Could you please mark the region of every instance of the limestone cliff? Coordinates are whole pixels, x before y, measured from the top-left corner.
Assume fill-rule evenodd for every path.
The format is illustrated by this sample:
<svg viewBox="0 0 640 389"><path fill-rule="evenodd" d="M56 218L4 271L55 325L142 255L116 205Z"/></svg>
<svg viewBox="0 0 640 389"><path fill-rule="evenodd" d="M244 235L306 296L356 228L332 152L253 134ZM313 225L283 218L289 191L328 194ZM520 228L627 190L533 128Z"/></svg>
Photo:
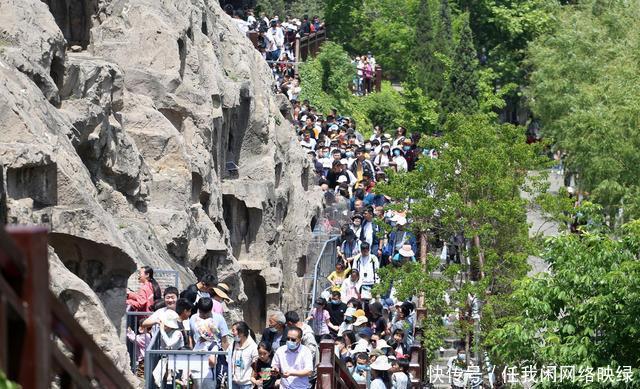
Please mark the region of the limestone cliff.
<svg viewBox="0 0 640 389"><path fill-rule="evenodd" d="M214 0L0 0L0 222L47 224L50 228L52 287L76 312L76 318L93 334L100 345L125 369L125 348L118 339L124 310L124 293L137 266L148 264L157 269L179 269L181 286L194 281L197 272L212 272L232 286L235 303L230 306L230 320L243 314L254 327L262 324L269 308L295 308L302 305L300 275L300 260L304 261L311 220L319 211L321 196L312 186L312 166L295 140L289 123L282 117L268 66Z"/></svg>

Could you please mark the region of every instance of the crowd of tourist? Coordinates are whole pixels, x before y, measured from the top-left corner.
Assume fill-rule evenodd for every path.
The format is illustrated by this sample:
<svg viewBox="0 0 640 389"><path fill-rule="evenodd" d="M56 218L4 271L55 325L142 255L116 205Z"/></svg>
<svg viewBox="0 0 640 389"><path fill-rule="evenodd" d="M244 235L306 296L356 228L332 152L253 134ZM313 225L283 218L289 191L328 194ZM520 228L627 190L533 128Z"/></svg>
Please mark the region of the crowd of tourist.
<svg viewBox="0 0 640 389"><path fill-rule="evenodd" d="M414 303L397 301L393 304L393 296L374 300L370 287L377 282L376 270L380 265L366 242L362 243L350 262L343 250L335 271L329 277L333 286L327 300L323 297L316 299L314 308L304 320L296 311L272 313L259 339L243 320L228 326L223 315L226 304L231 302L228 285L216 282L213 276L207 275L181 292L175 287L164 288L163 299L157 299L159 287L153 276L153 269L146 267L140 269L138 279L141 284L140 289L126 293L130 310L148 312L133 329L129 325L127 337L136 350L137 375L144 377L144 354L153 334L159 334L162 350L218 351L231 349L233 371L228 371L226 355L209 356L207 362L209 372L194 380L180 371L171 371L171 365L160 361L153 369L153 379L158 387L188 384L198 388L222 387L230 374L234 388L309 388L314 386L319 358L319 342L323 339L335 339L335 353L345 364L357 382L366 382L369 388L408 388L408 350L412 343L415 318ZM392 259L394 264L414 259L411 243L402 245ZM402 241L411 242L410 236Z"/></svg>
<svg viewBox="0 0 640 389"><path fill-rule="evenodd" d="M150 267L139 269L138 279L142 286L136 291L129 290L126 302L129 310L149 313L136 322L129 321L127 335L139 377L144 375L145 350L154 335L159 336L161 348L167 350L229 351L232 358L229 372L225 354L211 355L207 361L210 373L199 377L194 383L197 388L221 387L226 377L231 376L234 388L311 388L315 386L320 342L328 338L335 342L335 354L345 365L356 382L365 383L368 388L409 388L412 377L409 372L409 351L414 339L416 316L415 298L405 301L398 300L393 286L382 295L375 295L374 288L380 281L379 269L386 266L400 266L416 259L417 242L404 212L384 211L390 199L373 191L376 184L386 180L388 171L413 171L419 158L437 158L437 151L418 148L419 134L408 134L402 126L389 133L381 126L375 126L372 136L364 137L351 118L342 116L335 110L326 115L316 111L308 101L297 101L301 83L295 71L293 43L296 37L325 28L316 17L303 20L255 17L251 10L229 12L242 32L258 31L260 49L271 64L280 92L285 93L293 103L293 119L300 145L306 149L313 162L316 178L328 205L343 202L349 208L350 222L341 226L334 272L325 276L330 283L330 288L314 301L313 308L303 316L294 311L271 313L259 337L243 320L228 325L223 315L229 302L230 287L208 274L182 291L168 286L162 293ZM370 54L354 58L354 94L363 95L371 92L375 58ZM152 366L154 383L159 386L190 383L191 378L164 365L165 371L157 371L162 362Z"/></svg>

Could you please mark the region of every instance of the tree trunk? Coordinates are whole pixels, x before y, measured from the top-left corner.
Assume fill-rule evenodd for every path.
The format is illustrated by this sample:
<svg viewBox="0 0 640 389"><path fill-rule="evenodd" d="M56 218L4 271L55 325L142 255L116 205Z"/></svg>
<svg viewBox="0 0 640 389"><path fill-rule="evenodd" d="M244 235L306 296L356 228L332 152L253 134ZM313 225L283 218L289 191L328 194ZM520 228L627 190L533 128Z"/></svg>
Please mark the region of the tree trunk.
<svg viewBox="0 0 640 389"><path fill-rule="evenodd" d="M426 268L428 252L428 236L426 231L422 231L421 233L420 231L420 260L426 270Z"/></svg>
<svg viewBox="0 0 640 389"><path fill-rule="evenodd" d="M474 243L474 247L475 246L478 253L479 269L479 279L483 279L484 277L484 255L480 245L480 240L478 235L475 235L473 239Z"/></svg>
<svg viewBox="0 0 640 389"><path fill-rule="evenodd" d="M470 359L470 351L471 333L468 327L468 322L464 324L466 324L465 346L465 364L468 368L469 365Z"/></svg>
<svg viewBox="0 0 640 389"><path fill-rule="evenodd" d="M428 236L426 231L420 231L420 261L423 266L423 270L426 271L427 267L428 245ZM420 308L424 307L424 294L419 295L419 306Z"/></svg>

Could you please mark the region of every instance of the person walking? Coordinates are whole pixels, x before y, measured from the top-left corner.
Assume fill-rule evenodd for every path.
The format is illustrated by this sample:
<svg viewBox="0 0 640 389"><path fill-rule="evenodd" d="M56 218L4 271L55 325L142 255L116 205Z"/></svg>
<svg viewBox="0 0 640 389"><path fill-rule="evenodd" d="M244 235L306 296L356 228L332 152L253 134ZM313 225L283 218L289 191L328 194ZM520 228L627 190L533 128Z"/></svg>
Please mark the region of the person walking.
<svg viewBox="0 0 640 389"><path fill-rule="evenodd" d="M240 321L233 324L231 331L234 340L232 362L233 360L232 389L253 389L253 384L251 380L253 371L252 366L258 359L258 349L249 327L246 322Z"/></svg>
<svg viewBox="0 0 640 389"><path fill-rule="evenodd" d="M287 332L286 340L286 345L279 347L275 353L272 363L272 369L281 375L280 386L283 389L309 389L310 385L309 378L313 371L313 357L310 350L305 346L301 344L302 334L302 330L297 327L290 327Z"/></svg>

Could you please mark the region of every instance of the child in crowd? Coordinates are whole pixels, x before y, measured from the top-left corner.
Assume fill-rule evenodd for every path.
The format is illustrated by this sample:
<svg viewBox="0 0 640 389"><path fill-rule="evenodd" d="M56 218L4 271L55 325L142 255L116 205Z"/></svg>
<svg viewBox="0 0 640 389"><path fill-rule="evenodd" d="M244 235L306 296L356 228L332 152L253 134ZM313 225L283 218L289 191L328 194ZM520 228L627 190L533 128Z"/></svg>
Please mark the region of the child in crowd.
<svg viewBox="0 0 640 389"><path fill-rule="evenodd" d="M342 260L338 260L335 266L335 270L326 278L331 284L331 292L336 291L340 292L343 281L347 278L350 270L345 264Z"/></svg>
<svg viewBox="0 0 640 389"><path fill-rule="evenodd" d="M393 352L397 359L404 358L408 356L407 348L405 345L405 333L403 329L397 328L393 332L393 341L390 345Z"/></svg>
<svg viewBox="0 0 640 389"><path fill-rule="evenodd" d="M145 350L147 345L151 340L151 335L146 328L140 327L138 329L139 333L135 334L131 327L127 327L127 338L130 342L134 344L134 349L137 366L136 371L136 375L140 378L144 378L144 364Z"/></svg>
<svg viewBox="0 0 640 389"><path fill-rule="evenodd" d="M368 379L369 365L369 359L368 354L364 352L360 352L355 356L356 363L352 371L352 376L357 383L367 383Z"/></svg>
<svg viewBox="0 0 640 389"><path fill-rule="evenodd" d="M266 389L271 389L277 387L278 375L271 367L273 353L270 345L264 342L260 342L258 345L258 358L256 362L253 366L253 376L251 380L256 387Z"/></svg>
<svg viewBox="0 0 640 389"><path fill-rule="evenodd" d="M311 311L309 317L307 317L306 321L311 321L313 330L317 341L324 335L329 335L330 315L326 309L327 303L326 299L321 297L316 300L315 305L315 309Z"/></svg>

